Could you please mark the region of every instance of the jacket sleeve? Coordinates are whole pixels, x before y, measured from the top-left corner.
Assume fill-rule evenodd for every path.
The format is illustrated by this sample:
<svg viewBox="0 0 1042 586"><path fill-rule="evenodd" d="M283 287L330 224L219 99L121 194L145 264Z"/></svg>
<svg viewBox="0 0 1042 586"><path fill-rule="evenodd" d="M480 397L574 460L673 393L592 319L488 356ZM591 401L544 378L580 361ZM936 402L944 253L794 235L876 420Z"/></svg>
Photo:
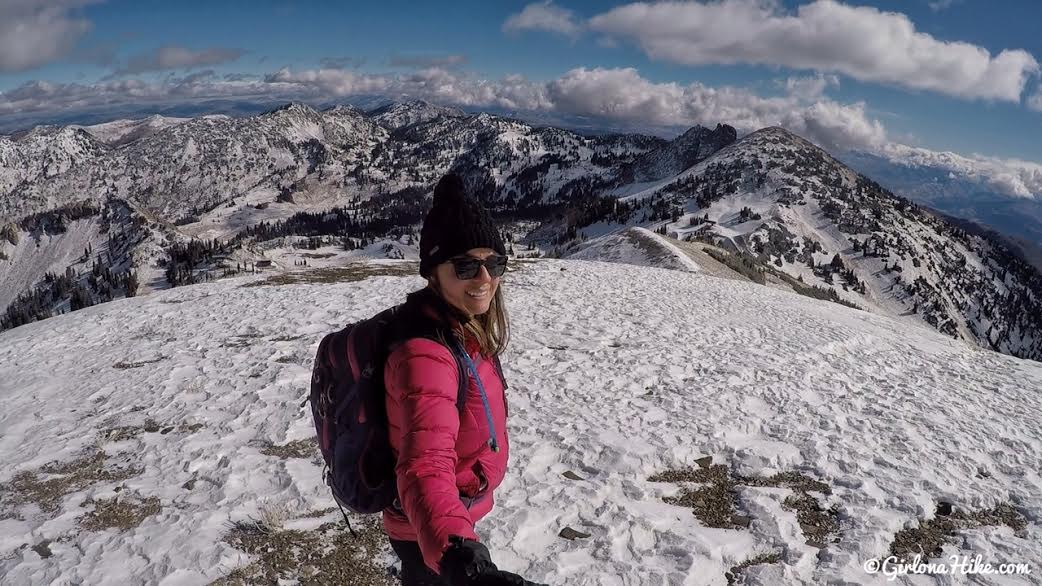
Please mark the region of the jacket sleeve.
<svg viewBox="0 0 1042 586"><path fill-rule="evenodd" d="M387 391L398 401L399 450L396 471L399 499L405 514L418 536L419 545L426 565L436 572L443 553L448 547L451 534L478 541L471 518L461 500L456 483L457 454L455 447L460 424L456 403L458 387L458 371L456 363L449 350L440 344L426 339L412 339L396 349L388 361Z"/></svg>

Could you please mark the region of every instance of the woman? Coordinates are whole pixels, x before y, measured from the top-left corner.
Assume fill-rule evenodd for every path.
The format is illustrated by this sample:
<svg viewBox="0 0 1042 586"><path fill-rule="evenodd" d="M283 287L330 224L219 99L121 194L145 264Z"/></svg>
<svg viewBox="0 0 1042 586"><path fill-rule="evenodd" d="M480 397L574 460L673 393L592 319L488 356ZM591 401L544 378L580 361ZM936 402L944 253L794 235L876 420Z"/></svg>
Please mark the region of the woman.
<svg viewBox="0 0 1042 586"><path fill-rule="evenodd" d="M450 173L435 188L433 207L423 222L420 245L420 274L428 280L427 288L409 295L406 305L415 316L436 321L444 333L442 343L426 338L412 338L393 349L384 369L390 439L397 458L398 502L384 513L384 527L402 564L401 578L406 586L421 585L481 586L532 584L513 574L496 569L473 526L493 508L493 493L505 476L508 457L506 386L497 357L507 345L508 325L500 284L507 262L504 243L486 210L465 195L461 179ZM457 405L459 367L450 346L461 355L469 381L462 405Z"/></svg>

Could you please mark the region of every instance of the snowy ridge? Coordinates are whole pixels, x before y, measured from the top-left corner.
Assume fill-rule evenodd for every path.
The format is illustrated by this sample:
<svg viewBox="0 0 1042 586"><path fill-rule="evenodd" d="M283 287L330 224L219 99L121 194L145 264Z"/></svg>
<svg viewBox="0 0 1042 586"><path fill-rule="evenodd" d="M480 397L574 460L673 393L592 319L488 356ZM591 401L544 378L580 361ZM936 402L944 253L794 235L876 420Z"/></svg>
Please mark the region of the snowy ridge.
<svg viewBox="0 0 1042 586"><path fill-rule="evenodd" d="M396 102L376 108L368 112L369 116L380 125L393 131L419 123L442 117L457 118L462 118L467 115L461 110L431 104L423 100L415 100L402 103Z"/></svg>
<svg viewBox="0 0 1042 586"><path fill-rule="evenodd" d="M692 272L697 272L702 269L691 257L677 246L662 236L644 228L635 228L645 237L654 239L663 247L671 251L680 262L683 267Z"/></svg>
<svg viewBox="0 0 1042 586"><path fill-rule="evenodd" d="M162 127L116 147L96 150L94 159L81 161L52 176L22 184L12 191L0 191L0 217L16 218L87 197L115 196L131 201L168 222L199 214L258 189L280 191L316 172L325 184L342 185L346 171L344 161L364 161L374 146L386 139L387 131L355 112L343 109L323 114L301 104L292 104L257 117L206 116ZM338 197L343 200L353 192L349 190ZM84 130L76 131L93 140Z"/></svg>
<svg viewBox="0 0 1042 586"><path fill-rule="evenodd" d="M587 241L577 251L569 253L566 258L571 259L600 261L694 272L700 271L701 267L684 252L674 245L658 235L646 229L638 227L611 233Z"/></svg>
<svg viewBox="0 0 1042 586"><path fill-rule="evenodd" d="M897 531L932 517L941 499L972 512L1009 502L1026 524L1019 531L1000 524L962 530L942 551L1042 568L1042 434L1042 364L970 348L923 327L737 281L609 263L544 260L510 273L504 284L515 334L503 361L510 384L511 465L492 514L477 527L500 566L550 584L726 584L725 571L760 554L777 553L777 561L744 569L746 584L890 583L864 573L863 562L886 554ZM310 414L301 405L317 341L326 331L377 312L424 284L421 278L384 276L359 282L246 287L247 278L179 288L143 298L123 300L0 333L0 484L54 461L68 462L97 446L107 463L136 467L121 480L96 479L60 494L54 511L0 499L0 573L9 583L206 584L256 560L222 540L232 522L263 518L274 507L284 507L287 524L302 530L337 520L335 511L309 519L301 515L332 506L314 457L284 459L263 453L266 446L312 437ZM839 532L821 547L808 544L795 513L784 505L792 489L738 485L736 505L751 520L746 528L710 529L683 506L666 503L682 486L648 479L668 469L692 467L705 456L740 475L760 477L793 471L825 484L829 493L807 492L823 507L839 510ZM88 530L82 521L106 499L155 504L136 526ZM567 526L590 537L570 540L557 536ZM372 562L384 568L393 560L387 551ZM1028 577L1009 577L1007 584L1031 583Z"/></svg>
<svg viewBox="0 0 1042 586"><path fill-rule="evenodd" d="M326 207L408 188L427 188L450 168L467 175L472 182L489 183L502 192L500 197L531 203L569 197L568 183L593 179L606 179L618 172L618 166L659 146L662 140L632 135L589 138L555 128L537 128L522 122L484 114L471 115L421 102L391 105L366 113L342 106L320 112L297 102L254 117L203 116L186 121L152 118L141 121L118 121L86 128L114 146L102 143L80 128L75 130L98 145L92 157L80 156L45 178L22 169L23 161L39 159L33 150L0 136L0 162L16 170L0 174L0 218L13 219L90 197L110 195L130 200L168 222L197 217L224 205L237 208L256 194L288 193Z"/></svg>
<svg viewBox="0 0 1042 586"><path fill-rule="evenodd" d="M87 126L72 125L71 128L81 128L98 140L111 146L117 146L137 140L165 128L187 122L189 118L166 117L158 115L153 115L143 119L133 120L120 120Z"/></svg>
<svg viewBox="0 0 1042 586"><path fill-rule="evenodd" d="M64 274L69 267L89 270L90 264L85 253L87 246L103 241L100 225L101 221L99 217L94 217L73 221L66 232L61 234L42 233L37 239L30 237L22 237L16 245L7 244L3 248L8 258L6 262L0 262L0 282L5 283L0 289L0 308L6 309L18 294L28 289L43 278L46 273Z"/></svg>
<svg viewBox="0 0 1042 586"><path fill-rule="evenodd" d="M620 200L644 207L667 203L676 210L665 228L672 237L684 239L698 238L751 254L806 284L832 289L841 299L884 315L914 317L945 333L997 351L1037 359L1042 358L1042 317L1042 276L997 243L965 231L905 199L893 196L865 177L860 176L811 143L781 128L766 128L742 138L676 176L619 193Z"/></svg>
<svg viewBox="0 0 1042 586"><path fill-rule="evenodd" d="M0 195L15 194L18 188L64 174L78 166L102 156L108 148L83 130L75 127L40 126L22 135L14 137L0 136ZM0 214L5 209L4 202L0 199Z"/></svg>
<svg viewBox="0 0 1042 586"><path fill-rule="evenodd" d="M624 183L637 183L653 181L674 177L728 145L736 141L737 134L734 128L719 123L716 128L712 130L697 125L671 141L662 148L651 151L640 157L621 172Z"/></svg>

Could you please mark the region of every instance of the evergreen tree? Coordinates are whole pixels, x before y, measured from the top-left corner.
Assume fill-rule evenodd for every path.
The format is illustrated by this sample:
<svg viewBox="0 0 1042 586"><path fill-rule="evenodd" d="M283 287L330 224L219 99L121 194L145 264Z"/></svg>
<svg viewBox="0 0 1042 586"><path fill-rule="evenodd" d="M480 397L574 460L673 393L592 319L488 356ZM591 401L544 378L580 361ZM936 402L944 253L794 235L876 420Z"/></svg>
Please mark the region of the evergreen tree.
<svg viewBox="0 0 1042 586"><path fill-rule="evenodd" d="M138 276L136 271L127 273L125 284L126 297L133 297L136 295L139 285Z"/></svg>

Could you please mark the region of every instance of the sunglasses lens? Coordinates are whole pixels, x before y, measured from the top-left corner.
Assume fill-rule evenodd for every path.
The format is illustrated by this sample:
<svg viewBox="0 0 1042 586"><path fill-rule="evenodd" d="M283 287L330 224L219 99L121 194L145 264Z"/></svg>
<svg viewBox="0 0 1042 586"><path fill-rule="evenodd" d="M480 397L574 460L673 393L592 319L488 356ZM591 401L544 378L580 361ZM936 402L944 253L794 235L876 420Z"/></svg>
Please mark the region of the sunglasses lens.
<svg viewBox="0 0 1042 586"><path fill-rule="evenodd" d="M498 256L496 257L490 257L485 261L485 265L489 272L490 276L495 277L500 277L505 273L507 266L507 256Z"/></svg>
<svg viewBox="0 0 1042 586"><path fill-rule="evenodd" d="M456 277L461 280L468 280L477 277L480 272L480 268L483 264L488 271L491 277L501 277L506 271L508 256L489 256L483 261L474 258L452 259L451 261L455 270Z"/></svg>
<svg viewBox="0 0 1042 586"><path fill-rule="evenodd" d="M464 260L452 260L457 278L461 280L468 280L476 277L480 270L481 262L475 259L468 259Z"/></svg>

